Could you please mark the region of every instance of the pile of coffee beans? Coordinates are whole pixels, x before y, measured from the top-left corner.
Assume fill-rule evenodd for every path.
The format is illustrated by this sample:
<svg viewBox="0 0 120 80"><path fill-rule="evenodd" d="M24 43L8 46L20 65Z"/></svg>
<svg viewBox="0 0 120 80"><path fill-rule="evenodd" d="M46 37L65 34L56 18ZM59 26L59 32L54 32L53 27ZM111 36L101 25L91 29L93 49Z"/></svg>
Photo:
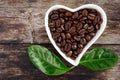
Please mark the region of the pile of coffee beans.
<svg viewBox="0 0 120 80"><path fill-rule="evenodd" d="M93 9L83 9L76 12L71 12L67 10L61 8L61 9L54 10L50 12L49 17L49 27L53 38L57 45L61 50L64 53L69 57L72 59L76 59L76 58L81 52L85 46L96 34L96 33L100 28L100 26L103 21L100 14L97 10Z"/></svg>

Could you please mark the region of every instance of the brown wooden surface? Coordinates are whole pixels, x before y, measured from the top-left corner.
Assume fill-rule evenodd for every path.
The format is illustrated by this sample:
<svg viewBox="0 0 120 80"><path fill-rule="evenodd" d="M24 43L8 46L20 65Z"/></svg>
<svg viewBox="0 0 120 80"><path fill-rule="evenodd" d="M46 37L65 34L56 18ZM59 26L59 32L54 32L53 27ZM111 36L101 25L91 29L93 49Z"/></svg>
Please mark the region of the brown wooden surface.
<svg viewBox="0 0 120 80"><path fill-rule="evenodd" d="M31 63L29 60L26 50L27 47L32 44L41 44L47 47L51 50L55 52L64 62L68 64L61 56L59 56L57 52L52 45L51 45L46 33L44 23L44 19L45 13L49 7L56 4L60 4L73 8L75 8L81 5L88 3L92 3L96 4L100 6L106 11L108 19L107 27L104 32L103 34L95 43L90 49L94 48L95 47L104 47L110 49L114 51L118 54L120 59L120 6L120 0L0 0L0 80L120 80L120 60L116 66L110 69L103 71L101 71L93 72L81 66L79 66L64 75L56 77L50 77L37 70Z"/></svg>

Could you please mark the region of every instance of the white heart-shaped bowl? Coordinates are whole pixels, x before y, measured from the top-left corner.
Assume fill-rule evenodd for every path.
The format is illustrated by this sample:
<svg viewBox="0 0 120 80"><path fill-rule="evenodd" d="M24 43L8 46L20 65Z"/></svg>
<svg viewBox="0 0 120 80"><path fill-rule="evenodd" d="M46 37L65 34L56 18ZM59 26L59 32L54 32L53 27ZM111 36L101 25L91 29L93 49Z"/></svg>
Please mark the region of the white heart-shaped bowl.
<svg viewBox="0 0 120 80"><path fill-rule="evenodd" d="M87 50L100 36L103 32L106 26L107 22L107 17L105 12L102 8L97 5L93 4L86 4L84 5L83 5L77 8L73 9L67 7L62 5L55 5L48 9L45 15L45 28L47 32L49 38L51 42L55 48L63 58L73 65L76 66L78 65L80 60ZM58 9L61 8L62 8L72 12L75 12L82 9L86 8L90 9L94 9L98 11L100 13L103 20L102 24L101 24L100 28L97 32L95 36L90 40L92 41L89 41L85 47L84 47L82 51L75 60L72 59L66 56L60 49L56 44L53 38L52 37L49 27L48 23L49 13L54 10Z"/></svg>

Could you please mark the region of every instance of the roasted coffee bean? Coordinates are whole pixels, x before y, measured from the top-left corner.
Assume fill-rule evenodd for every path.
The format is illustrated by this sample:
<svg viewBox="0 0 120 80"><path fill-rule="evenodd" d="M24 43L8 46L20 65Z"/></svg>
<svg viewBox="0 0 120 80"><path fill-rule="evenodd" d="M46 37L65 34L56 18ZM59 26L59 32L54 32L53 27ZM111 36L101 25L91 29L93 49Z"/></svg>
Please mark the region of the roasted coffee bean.
<svg viewBox="0 0 120 80"><path fill-rule="evenodd" d="M85 36L85 37L87 41L90 41L91 39L92 38L88 35Z"/></svg>
<svg viewBox="0 0 120 80"><path fill-rule="evenodd" d="M64 18L62 17L66 16L62 13L60 13L60 17Z"/></svg>
<svg viewBox="0 0 120 80"><path fill-rule="evenodd" d="M81 29L79 32L79 34L83 34L87 31L85 29Z"/></svg>
<svg viewBox="0 0 120 80"><path fill-rule="evenodd" d="M66 33L66 39L70 39L71 38L71 34L70 33Z"/></svg>
<svg viewBox="0 0 120 80"><path fill-rule="evenodd" d="M61 42L62 38L60 36L58 39L58 42Z"/></svg>
<svg viewBox="0 0 120 80"><path fill-rule="evenodd" d="M101 16L96 16L94 22L97 23L99 22L101 18L99 17Z"/></svg>
<svg viewBox="0 0 120 80"><path fill-rule="evenodd" d="M79 54L82 52L82 48L78 48L77 51L78 55Z"/></svg>
<svg viewBox="0 0 120 80"><path fill-rule="evenodd" d="M58 14L58 10L54 10L53 13Z"/></svg>
<svg viewBox="0 0 120 80"><path fill-rule="evenodd" d="M82 28L83 24L82 23L78 23L76 26L77 30L83 29Z"/></svg>
<svg viewBox="0 0 120 80"><path fill-rule="evenodd" d="M78 18L78 12L75 12L72 17L74 19Z"/></svg>
<svg viewBox="0 0 120 80"><path fill-rule="evenodd" d="M80 48L83 48L83 45L82 44L78 44L79 49Z"/></svg>
<svg viewBox="0 0 120 80"><path fill-rule="evenodd" d="M74 40L79 41L80 41L81 37L79 36L74 36Z"/></svg>
<svg viewBox="0 0 120 80"><path fill-rule="evenodd" d="M80 14L78 17L79 20L81 17L84 17Z"/></svg>
<svg viewBox="0 0 120 80"><path fill-rule="evenodd" d="M87 20L87 17L83 17L79 20L82 21Z"/></svg>
<svg viewBox="0 0 120 80"><path fill-rule="evenodd" d="M62 18L60 18L62 26L65 22L66 21Z"/></svg>
<svg viewBox="0 0 120 80"><path fill-rule="evenodd" d="M53 38L56 43L56 44L60 49L62 51L66 54L66 56L70 57L72 59L76 59L79 54L80 54L87 43L95 36L97 32L100 28L103 21L101 15L97 10L93 9L83 9L75 12L71 12L67 10L61 8L61 9L54 10L50 12L48 22L49 22L48 24Z"/></svg>
<svg viewBox="0 0 120 80"><path fill-rule="evenodd" d="M64 32L65 29L63 25L61 25L61 28Z"/></svg>
<svg viewBox="0 0 120 80"><path fill-rule="evenodd" d="M65 39L65 35L66 34L62 33L61 34L62 39Z"/></svg>
<svg viewBox="0 0 120 80"><path fill-rule="evenodd" d="M61 47L61 44L60 43L56 43L58 47Z"/></svg>
<svg viewBox="0 0 120 80"><path fill-rule="evenodd" d="M66 23L65 24L65 30L69 30L69 29L71 26L71 22L70 21Z"/></svg>
<svg viewBox="0 0 120 80"><path fill-rule="evenodd" d="M94 20L95 16L94 14L89 14L88 17L89 18L87 19Z"/></svg>
<svg viewBox="0 0 120 80"><path fill-rule="evenodd" d="M79 23L78 22L77 20L72 22L75 24Z"/></svg>
<svg viewBox="0 0 120 80"><path fill-rule="evenodd" d="M78 54L76 50L75 52L74 50L73 55L78 55L79 53Z"/></svg>
<svg viewBox="0 0 120 80"><path fill-rule="evenodd" d="M67 16L71 17L73 15L72 12L68 11L64 14Z"/></svg>
<svg viewBox="0 0 120 80"><path fill-rule="evenodd" d="M74 33L76 30L76 28L75 27L71 27L69 30L70 33Z"/></svg>
<svg viewBox="0 0 120 80"><path fill-rule="evenodd" d="M57 39L60 35L60 33L54 33L53 36L54 39Z"/></svg>
<svg viewBox="0 0 120 80"><path fill-rule="evenodd" d="M52 23L49 23L49 27L55 27L55 23L54 22L50 22Z"/></svg>
<svg viewBox="0 0 120 80"><path fill-rule="evenodd" d="M65 46L66 42L67 41L63 40L61 42L61 46Z"/></svg>
<svg viewBox="0 0 120 80"><path fill-rule="evenodd" d="M97 24L96 23L95 29L98 30L100 29L100 26Z"/></svg>
<svg viewBox="0 0 120 80"><path fill-rule="evenodd" d="M67 55L69 57L71 57L73 53L74 52L71 51L67 52L66 56Z"/></svg>
<svg viewBox="0 0 120 80"><path fill-rule="evenodd" d="M83 17L84 16L87 16L88 14L88 12L85 8L82 12Z"/></svg>
<svg viewBox="0 0 120 80"><path fill-rule="evenodd" d="M93 37L94 35L95 37L95 33L91 32L93 33L89 33L89 35Z"/></svg>
<svg viewBox="0 0 120 80"><path fill-rule="evenodd" d="M51 19L56 20L54 19L58 19L59 15L58 17L58 14L52 14L51 17Z"/></svg>
<svg viewBox="0 0 120 80"><path fill-rule="evenodd" d="M67 52L71 50L71 44L67 43L64 48L65 51Z"/></svg>
<svg viewBox="0 0 120 80"><path fill-rule="evenodd" d="M61 25L61 20L59 18L56 22L56 27L62 26Z"/></svg>
<svg viewBox="0 0 120 80"><path fill-rule="evenodd" d="M71 40L67 39L66 41L67 43L71 43Z"/></svg>
<svg viewBox="0 0 120 80"><path fill-rule="evenodd" d="M63 13L67 10L61 8L60 10L59 8L59 12Z"/></svg>
<svg viewBox="0 0 120 80"><path fill-rule="evenodd" d="M85 38L82 38L80 41L82 45L85 45L87 42Z"/></svg>
<svg viewBox="0 0 120 80"><path fill-rule="evenodd" d="M52 27L50 27L50 30L54 32L56 29Z"/></svg>
<svg viewBox="0 0 120 80"><path fill-rule="evenodd" d="M85 29L89 28L88 27L88 24L87 23L82 27Z"/></svg>
<svg viewBox="0 0 120 80"><path fill-rule="evenodd" d="M77 43L73 43L72 46L73 51L74 50L77 49Z"/></svg>
<svg viewBox="0 0 120 80"><path fill-rule="evenodd" d="M59 26L56 30L56 32L61 33L62 31L62 30Z"/></svg>

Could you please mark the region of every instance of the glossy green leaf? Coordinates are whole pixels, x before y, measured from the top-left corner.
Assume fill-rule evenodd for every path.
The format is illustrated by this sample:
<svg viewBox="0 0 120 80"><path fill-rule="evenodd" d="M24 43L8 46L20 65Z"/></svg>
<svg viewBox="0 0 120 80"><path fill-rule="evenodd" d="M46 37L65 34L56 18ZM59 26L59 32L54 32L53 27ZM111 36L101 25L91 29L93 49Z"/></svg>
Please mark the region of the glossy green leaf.
<svg viewBox="0 0 120 80"><path fill-rule="evenodd" d="M80 62L80 65L82 65L94 71L100 70L104 70L112 67L116 65L118 61L118 56L112 51L108 49L102 48L96 48L92 50L84 56L83 57Z"/></svg>
<svg viewBox="0 0 120 80"><path fill-rule="evenodd" d="M55 76L56 75L60 75L65 73L71 69L72 68L68 68L54 53L50 51L46 48L42 46L35 45L31 45L33 46L28 47L28 51L29 57L31 61L37 69L38 69L44 73L48 75Z"/></svg>

